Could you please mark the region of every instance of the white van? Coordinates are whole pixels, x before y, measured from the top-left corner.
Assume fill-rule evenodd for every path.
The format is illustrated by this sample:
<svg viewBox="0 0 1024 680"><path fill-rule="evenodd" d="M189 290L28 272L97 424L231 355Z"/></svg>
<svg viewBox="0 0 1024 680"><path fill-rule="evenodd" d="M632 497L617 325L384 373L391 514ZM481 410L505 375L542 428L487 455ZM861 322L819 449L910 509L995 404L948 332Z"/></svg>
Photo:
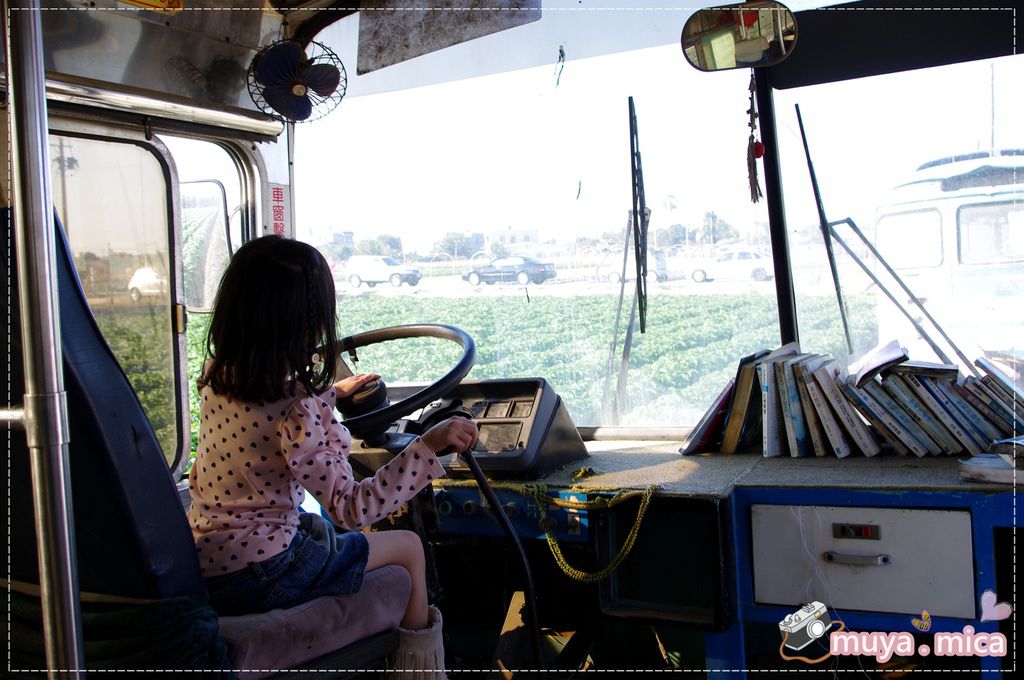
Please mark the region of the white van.
<svg viewBox="0 0 1024 680"><path fill-rule="evenodd" d="M421 279L421 271L417 268L403 265L393 258L385 256L355 255L349 258L345 266L344 275L352 287L358 287L365 282L369 288L379 283L390 282L392 286L399 287L403 282L415 287Z"/></svg>

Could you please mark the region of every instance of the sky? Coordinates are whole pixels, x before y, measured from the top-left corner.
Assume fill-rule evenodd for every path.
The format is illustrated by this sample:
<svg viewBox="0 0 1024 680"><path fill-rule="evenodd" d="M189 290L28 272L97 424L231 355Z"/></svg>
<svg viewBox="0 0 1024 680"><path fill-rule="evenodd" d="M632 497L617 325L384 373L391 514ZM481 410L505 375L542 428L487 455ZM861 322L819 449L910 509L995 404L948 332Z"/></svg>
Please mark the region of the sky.
<svg viewBox="0 0 1024 680"><path fill-rule="evenodd" d="M683 60L677 37L688 12L648 14L600 11L588 14L547 13L540 22L513 29L363 76L349 75L349 94L335 111L318 121L298 126L296 137L296 198L298 233L315 243L328 241L333 231L353 231L357 240L386 233L401 236L405 250L427 253L446 231L488 233L505 228L536 229L543 239L566 241L623 229L631 202L627 100L634 97L647 202L654 230L678 223L694 227L711 209L745 233L768 221L764 202L751 204L746 164L749 71L698 73ZM992 133L994 91L996 146L1024 148L1024 130L1016 123L1023 108L1024 62L1020 56L991 62L979 62L776 93L787 211L790 224L818 222L792 105L799 102L829 214L871 216L885 193L925 160L988 146ZM432 69L451 69L451 78L463 73L461 62L492 64L530 30L543 45L528 40L526 50L546 50L552 57L542 65L384 93L386 77L394 85L416 81ZM573 45L592 55L594 41L620 27L635 34L641 49L575 59ZM355 16L320 37L341 55L354 54ZM568 57L560 74L556 64L560 44ZM510 56L517 64L537 60L534 56ZM568 30L574 20L584 29L579 36Z"/></svg>

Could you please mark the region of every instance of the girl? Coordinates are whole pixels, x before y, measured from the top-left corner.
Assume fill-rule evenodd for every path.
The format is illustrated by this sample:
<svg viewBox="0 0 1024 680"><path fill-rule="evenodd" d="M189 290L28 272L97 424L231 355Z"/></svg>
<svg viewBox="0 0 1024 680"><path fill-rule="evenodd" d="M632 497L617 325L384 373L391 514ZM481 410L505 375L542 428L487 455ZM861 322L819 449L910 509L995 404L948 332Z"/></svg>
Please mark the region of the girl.
<svg viewBox="0 0 1024 680"><path fill-rule="evenodd" d="M397 662L411 668L443 668L440 613L427 603L423 549L417 534L405 531L335 533L333 525L316 514L298 512L306 492L310 492L336 523L347 529L359 530L395 510L444 472L435 454L451 446L461 451L474 445L479 433L470 419L452 418L434 426L373 477L356 482L347 458L352 438L334 413L335 400L354 393L377 375L356 375L332 385L335 362L335 293L332 275L322 255L308 244L269 235L247 243L233 256L222 278L207 339L208 360L198 382L201 405L199 444L188 484L192 501L188 514L213 608L223 615L236 615L289 607L325 595L354 592L360 588L364 572L388 564L402 565L412 577L412 594L401 624Z"/></svg>

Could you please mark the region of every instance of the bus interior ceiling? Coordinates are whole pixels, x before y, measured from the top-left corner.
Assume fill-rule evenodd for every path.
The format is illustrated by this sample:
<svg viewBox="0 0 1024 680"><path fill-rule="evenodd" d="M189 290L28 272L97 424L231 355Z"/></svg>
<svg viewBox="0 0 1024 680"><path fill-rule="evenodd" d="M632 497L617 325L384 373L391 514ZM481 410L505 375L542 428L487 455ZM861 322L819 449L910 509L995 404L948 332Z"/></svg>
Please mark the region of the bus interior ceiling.
<svg viewBox="0 0 1024 680"><path fill-rule="evenodd" d="M77 285L139 400L181 496L197 442L196 382L216 288L228 257L243 241L274 232L317 244L334 271L342 336L380 325L449 324L475 339L476 363L464 384L402 416L383 439L367 436L351 459L368 474L445 413L465 413L482 428L479 459L530 565L528 577L472 471L456 454L442 461L450 475L373 529L413 528L427 546L429 592L444 613L449 668L535 669L529 629L543 631L542 662L553 677L571 677L578 669L689 670L709 675L770 671L1006 671L1014 667L1012 619L1002 615L1016 568L1014 487L960 479L957 456L764 457L760 441L740 455L680 456L680 444L747 354L800 339L804 352L829 352L844 365L897 333L915 359L938 360L855 267L857 256L882 269L864 247L829 271L820 221L854 217L913 286L923 286L959 342L1020 371L1024 184L1015 11L959 1L912 8L880 2L794 3L798 46L779 64L729 74L681 72L660 65L668 49L681 65L680 30L694 10L677 1L644 11L610 3L519 1L472 4L501 11L442 11L441 3L337 2L238 0L228 9L213 0L179 2L184 11L151 12L143 2L42 0L39 12L49 120L48 169L53 208L67 236ZM344 62L333 111L305 124L274 114L251 74L265 48L290 39ZM353 370L384 373L394 402L413 397L459 358L443 329L398 342L361 347ZM636 255L630 195L626 100L635 90L650 217L647 333L635 324ZM910 637L914 649L892 656L835 652L825 637L798 653L779 632L810 629L808 614L852 630ZM750 206L746 135L763 142L763 202ZM921 110L902 113L885 100L918 79L932 83ZM0 168L0 199L17 220L18 168ZM939 633L962 634L963 655L927 653ZM17 431L22 394L10 394L3 420ZM1 153L12 147L7 71ZM806 156L792 103L808 103ZM824 190L815 198L806 186L811 156ZM930 146L917 127L950 133ZM28 454L29 445L16 435L8 455ZM538 620L524 603L533 582ZM24 522L26 509L8 507L9 519ZM988 654L1000 634L1010 651ZM991 68L941 75L980 62ZM381 271L356 273L370 258ZM14 259L10 225L4 259Z"/></svg>

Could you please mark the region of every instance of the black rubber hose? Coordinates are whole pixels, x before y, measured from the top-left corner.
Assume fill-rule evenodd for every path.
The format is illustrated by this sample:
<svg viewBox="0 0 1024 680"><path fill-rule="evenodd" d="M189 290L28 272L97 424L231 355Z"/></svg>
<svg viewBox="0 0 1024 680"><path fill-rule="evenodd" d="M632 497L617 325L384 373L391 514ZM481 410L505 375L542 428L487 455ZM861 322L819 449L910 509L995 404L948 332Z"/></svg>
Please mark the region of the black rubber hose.
<svg viewBox="0 0 1024 680"><path fill-rule="evenodd" d="M494 516L504 532L514 544L520 556L526 580L526 604L528 620L527 625L530 632L531 642L536 668L541 669L543 665L540 629L536 605L536 596L532 574L525 551L512 524L470 450L465 450L460 455L469 467L488 503Z"/></svg>

